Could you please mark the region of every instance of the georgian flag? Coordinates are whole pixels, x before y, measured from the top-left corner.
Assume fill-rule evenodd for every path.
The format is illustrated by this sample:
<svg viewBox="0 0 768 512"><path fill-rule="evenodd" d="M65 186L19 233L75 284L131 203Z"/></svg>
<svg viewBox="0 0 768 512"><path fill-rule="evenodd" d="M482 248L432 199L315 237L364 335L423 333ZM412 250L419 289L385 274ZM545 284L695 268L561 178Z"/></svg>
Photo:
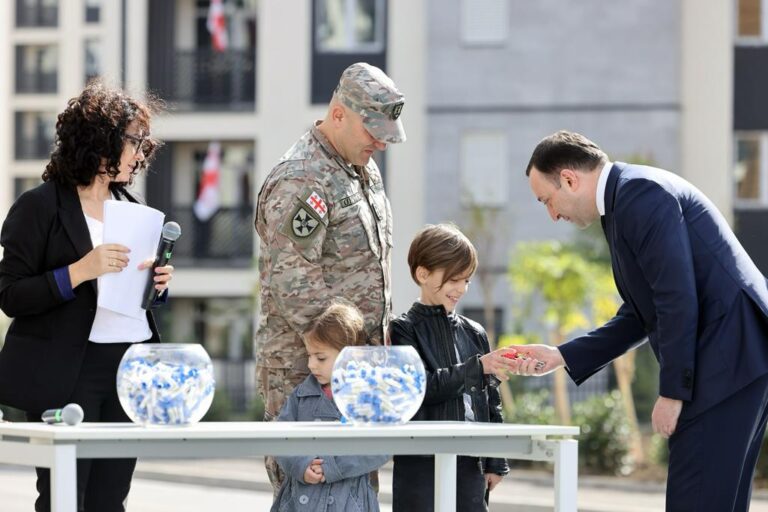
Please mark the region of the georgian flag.
<svg viewBox="0 0 768 512"><path fill-rule="evenodd" d="M211 0L206 25L211 37L212 45L215 51L222 52L226 50L228 46L228 37L223 6L223 0Z"/></svg>
<svg viewBox="0 0 768 512"><path fill-rule="evenodd" d="M206 157L203 164L203 173L200 184L199 192L193 208L195 215L199 220L204 222L209 220L216 212L220 207L219 188L221 145L217 142L210 142Z"/></svg>

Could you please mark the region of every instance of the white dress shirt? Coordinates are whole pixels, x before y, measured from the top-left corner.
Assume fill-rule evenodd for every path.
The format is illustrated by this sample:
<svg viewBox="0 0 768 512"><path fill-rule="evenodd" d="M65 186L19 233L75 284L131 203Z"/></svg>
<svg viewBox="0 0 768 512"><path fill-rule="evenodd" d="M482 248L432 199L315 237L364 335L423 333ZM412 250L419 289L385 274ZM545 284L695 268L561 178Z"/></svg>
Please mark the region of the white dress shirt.
<svg viewBox="0 0 768 512"><path fill-rule="evenodd" d="M601 217L605 215L605 193L608 177L613 164L612 162L608 161L601 170L597 185L596 196L596 201L597 209Z"/></svg>

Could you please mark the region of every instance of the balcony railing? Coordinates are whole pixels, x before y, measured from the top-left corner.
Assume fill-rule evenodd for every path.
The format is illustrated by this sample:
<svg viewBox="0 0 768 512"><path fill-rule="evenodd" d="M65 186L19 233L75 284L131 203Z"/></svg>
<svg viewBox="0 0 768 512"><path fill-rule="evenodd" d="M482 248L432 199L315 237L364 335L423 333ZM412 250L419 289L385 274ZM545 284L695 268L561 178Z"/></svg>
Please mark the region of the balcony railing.
<svg viewBox="0 0 768 512"><path fill-rule="evenodd" d="M240 50L229 50L222 52L202 48L194 50L177 50L172 65L169 90L164 91L165 99L174 104L176 110L253 110L255 106L255 53L254 49Z"/></svg>
<svg viewBox="0 0 768 512"><path fill-rule="evenodd" d="M16 0L16 27L55 27L58 23L58 5L44 5L40 2L32 3L28 0Z"/></svg>
<svg viewBox="0 0 768 512"><path fill-rule="evenodd" d="M173 259L175 265L179 267L211 267L248 268L253 265L253 245L254 241L253 208L249 206L236 208L220 208L207 222L201 222L194 214L191 208L174 208L165 218L178 222L182 229L182 235L175 245Z"/></svg>

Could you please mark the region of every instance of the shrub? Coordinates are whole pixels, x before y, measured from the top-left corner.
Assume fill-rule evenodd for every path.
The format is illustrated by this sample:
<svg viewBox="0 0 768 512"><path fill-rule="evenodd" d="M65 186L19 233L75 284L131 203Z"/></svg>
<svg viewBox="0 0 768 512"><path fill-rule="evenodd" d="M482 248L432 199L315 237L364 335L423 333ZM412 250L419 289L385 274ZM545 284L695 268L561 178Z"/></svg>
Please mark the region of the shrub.
<svg viewBox="0 0 768 512"><path fill-rule="evenodd" d="M768 436L764 435L759 456L756 464L755 477L762 479L768 478Z"/></svg>
<svg viewBox="0 0 768 512"><path fill-rule="evenodd" d="M615 390L610 393L596 396L573 405L573 424L579 426L581 430L579 437L579 463L581 467L593 473L627 475L633 470L633 464L629 452L630 429L621 402L621 394Z"/></svg>
<svg viewBox="0 0 768 512"><path fill-rule="evenodd" d="M546 389L541 389L537 391L520 392L514 400L512 409L510 414L505 417L505 421L509 423L526 424L551 424L555 423L555 415L554 408L549 404L550 400L550 392Z"/></svg>
<svg viewBox="0 0 768 512"><path fill-rule="evenodd" d="M505 414L505 422L509 423L524 424L556 424L554 408L550 405L550 393L548 389L539 389L541 390L523 392L516 394L510 414ZM511 467L518 468L542 468L546 467L546 463L515 459L511 459L507 461Z"/></svg>
<svg viewBox="0 0 768 512"><path fill-rule="evenodd" d="M265 407L263 400L259 394L253 400L248 407L247 416L249 421L263 421L264 417L264 413Z"/></svg>
<svg viewBox="0 0 768 512"><path fill-rule="evenodd" d="M209 409L202 419L202 421L231 421L232 409L231 402L226 392L222 391L214 392L214 397L211 405Z"/></svg>
<svg viewBox="0 0 768 512"><path fill-rule="evenodd" d="M658 434L654 433L651 437L650 442L650 462L651 462L660 466L667 466L669 459L668 440Z"/></svg>

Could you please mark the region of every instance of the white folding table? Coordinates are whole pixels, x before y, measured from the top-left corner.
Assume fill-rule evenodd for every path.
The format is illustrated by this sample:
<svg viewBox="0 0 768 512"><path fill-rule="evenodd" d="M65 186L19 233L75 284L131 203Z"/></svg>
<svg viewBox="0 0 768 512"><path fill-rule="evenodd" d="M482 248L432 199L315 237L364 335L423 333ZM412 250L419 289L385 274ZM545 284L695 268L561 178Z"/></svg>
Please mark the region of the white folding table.
<svg viewBox="0 0 768 512"><path fill-rule="evenodd" d="M0 463L51 468L52 511L57 512L76 512L76 458L213 458L267 455L296 455L311 454L344 455L377 454L400 455L435 454L435 512L455 512L455 476L457 455L491 456L554 462L555 512L576 512L577 467L577 441L563 437L579 435L579 427L453 422L411 422L405 425L361 427L331 422L202 422L194 425L179 427L147 427L126 423L84 423L76 427L35 423L0 423Z"/></svg>

